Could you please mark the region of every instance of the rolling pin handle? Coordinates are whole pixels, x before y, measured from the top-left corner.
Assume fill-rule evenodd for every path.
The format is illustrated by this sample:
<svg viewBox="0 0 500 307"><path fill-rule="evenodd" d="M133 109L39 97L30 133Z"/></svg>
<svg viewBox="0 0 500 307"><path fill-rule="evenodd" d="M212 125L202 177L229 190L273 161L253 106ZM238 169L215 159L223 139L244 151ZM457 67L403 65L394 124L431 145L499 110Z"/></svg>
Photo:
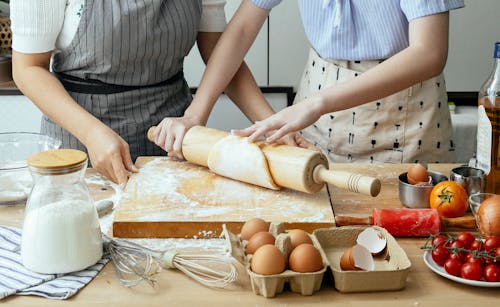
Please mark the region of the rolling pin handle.
<svg viewBox="0 0 500 307"><path fill-rule="evenodd" d="M441 219L441 224L447 228L452 227L468 229L476 229L476 223L475 219L472 219L468 217L464 217L450 218L440 217Z"/></svg>
<svg viewBox="0 0 500 307"><path fill-rule="evenodd" d="M335 186L346 189L349 191L354 192L360 193L374 197L378 195L380 191L381 187L381 183L379 179L367 176L365 176L344 171L331 171L327 169L324 165L319 165L314 168L313 175L313 180L317 183L321 183L326 182Z"/></svg>
<svg viewBox="0 0 500 307"><path fill-rule="evenodd" d="M147 132L147 137L149 141L154 142L154 134L156 127L157 126L153 126L149 128Z"/></svg>
<svg viewBox="0 0 500 307"><path fill-rule="evenodd" d="M336 226L342 226L361 225L373 225L373 218L372 216L366 217L360 217L342 216L338 215L340 216L335 216L335 220Z"/></svg>

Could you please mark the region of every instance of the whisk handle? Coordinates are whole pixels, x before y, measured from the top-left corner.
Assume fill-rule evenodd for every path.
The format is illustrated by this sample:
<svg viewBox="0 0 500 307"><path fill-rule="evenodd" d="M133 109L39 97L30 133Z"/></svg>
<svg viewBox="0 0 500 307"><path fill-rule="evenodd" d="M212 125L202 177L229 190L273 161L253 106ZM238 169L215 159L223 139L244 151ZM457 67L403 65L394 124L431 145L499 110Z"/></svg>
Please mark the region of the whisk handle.
<svg viewBox="0 0 500 307"><path fill-rule="evenodd" d="M160 265L164 268L172 269L176 268L175 263L174 265L174 260L178 253L177 251L166 251L161 258L161 262Z"/></svg>

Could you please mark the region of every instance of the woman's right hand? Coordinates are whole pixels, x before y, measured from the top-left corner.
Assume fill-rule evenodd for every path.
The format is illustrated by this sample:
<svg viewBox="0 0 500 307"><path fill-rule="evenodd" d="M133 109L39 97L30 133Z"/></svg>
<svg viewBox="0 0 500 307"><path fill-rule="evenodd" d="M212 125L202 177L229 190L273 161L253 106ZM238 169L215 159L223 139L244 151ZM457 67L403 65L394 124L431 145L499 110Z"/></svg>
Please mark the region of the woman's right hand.
<svg viewBox="0 0 500 307"><path fill-rule="evenodd" d="M198 125L206 125L203 121L194 117L186 116L182 117L166 117L158 124L154 132L154 143L159 146L168 153L169 156L172 156L182 160L184 159L182 152L182 143L185 133L192 127Z"/></svg>
<svg viewBox="0 0 500 307"><path fill-rule="evenodd" d="M114 182L123 185L127 182L129 172L137 172L138 170L131 159L128 143L123 140L118 134L108 127L99 127L92 135L84 145L86 146L92 166L95 169L100 173L110 179Z"/></svg>

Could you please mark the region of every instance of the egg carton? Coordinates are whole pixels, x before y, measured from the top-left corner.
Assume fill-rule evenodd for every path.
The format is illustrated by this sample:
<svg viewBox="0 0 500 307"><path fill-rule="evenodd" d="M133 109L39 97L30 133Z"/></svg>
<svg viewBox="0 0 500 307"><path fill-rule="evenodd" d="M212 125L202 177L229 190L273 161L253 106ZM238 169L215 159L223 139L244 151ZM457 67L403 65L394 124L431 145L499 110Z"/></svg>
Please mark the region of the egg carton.
<svg viewBox="0 0 500 307"><path fill-rule="evenodd" d="M252 255L245 255L245 249L246 241L242 241L238 235L231 233L223 224L223 234L226 239L230 252L234 258L244 265L250 278L252 289L255 294L269 298L274 297L278 294L283 292L285 283L289 283L291 291L303 295L311 295L320 289L323 277L327 267L327 261L323 253L320 252L323 262L323 267L320 271L308 273L301 273L286 269L283 273L272 275L263 275L254 273L250 267L250 263ZM288 259L292 249L291 242L289 236L285 231L282 223L271 223L269 232L273 234L276 239L275 246L282 251L285 256L285 263L288 268ZM318 242L313 235L310 235L314 245L318 250L321 248Z"/></svg>
<svg viewBox="0 0 500 307"><path fill-rule="evenodd" d="M346 249L355 245L359 233L366 229L366 226L345 226L339 227L316 229L313 233L313 237L316 239L320 246L319 250L323 257L327 259L327 263L331 270L333 275L335 288L339 291L343 293L400 290L406 286L406 281L411 265L411 263L405 252L398 244L393 236L388 233L386 229L376 226L370 226L379 231L386 238L386 248L382 253L374 257L374 262L375 266L373 271L345 271L340 268L340 258Z"/></svg>

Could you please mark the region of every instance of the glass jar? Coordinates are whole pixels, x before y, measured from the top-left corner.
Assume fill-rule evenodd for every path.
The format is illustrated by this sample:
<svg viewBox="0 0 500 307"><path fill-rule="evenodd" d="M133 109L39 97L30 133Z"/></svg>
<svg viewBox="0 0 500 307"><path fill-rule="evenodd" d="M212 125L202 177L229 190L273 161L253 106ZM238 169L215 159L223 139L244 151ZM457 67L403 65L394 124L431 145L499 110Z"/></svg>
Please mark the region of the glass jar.
<svg viewBox="0 0 500 307"><path fill-rule="evenodd" d="M21 257L23 265L34 272L50 274L66 273L81 270L96 263L102 256L102 237L97 213L84 179L87 163L87 155L82 151L70 149L60 149L41 152L30 156L28 160L28 165L34 181L34 186L28 198L24 218L21 247Z"/></svg>

